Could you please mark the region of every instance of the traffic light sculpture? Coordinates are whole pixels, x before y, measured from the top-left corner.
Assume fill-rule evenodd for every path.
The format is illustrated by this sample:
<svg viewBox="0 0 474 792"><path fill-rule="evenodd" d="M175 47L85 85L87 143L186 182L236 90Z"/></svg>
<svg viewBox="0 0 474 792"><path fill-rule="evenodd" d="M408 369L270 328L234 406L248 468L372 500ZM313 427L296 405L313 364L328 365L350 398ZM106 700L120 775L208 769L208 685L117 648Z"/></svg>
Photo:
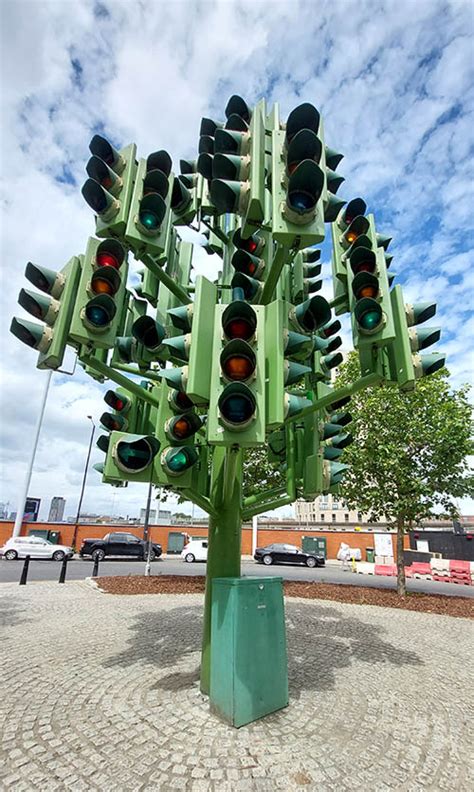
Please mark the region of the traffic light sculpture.
<svg viewBox="0 0 474 792"><path fill-rule="evenodd" d="M16 337L39 352L38 368L60 368L67 345L75 351L85 372L101 382L111 381L105 396L108 409L100 419L105 432L97 441L106 458L99 466L104 482L118 486L133 481L167 488L196 504L210 516L201 677L202 691L210 691L210 602L213 577L240 576L241 519L321 493L337 491L347 469L342 452L352 440L350 411L344 409L352 393L384 380L404 389L414 387L418 378L444 366L444 354L418 354L439 339L439 329L417 329L436 312L434 304L405 305L401 286L392 287L390 239L378 233L373 216L360 196L346 202L336 195L344 179L336 172L343 155L327 145L320 110L308 102L297 105L283 121L277 103L268 109L264 99L250 107L242 97L233 94L219 119L202 118L195 160L181 160L177 176L169 154L162 148L138 159L134 143L119 150L100 134L92 137L83 196L96 215L94 236L88 240L84 254L74 256L59 273L28 263L25 276L41 293L22 289L19 304L43 325L15 316L10 329ZM284 472L284 486L244 496L244 454L265 446L270 460ZM336 390L330 378L342 360L341 323L337 316L350 315L353 344L360 354L360 378ZM328 222L331 226L334 299L329 302L323 295L321 250ZM206 251L206 265L218 271L207 277L192 274L192 257L197 244ZM128 253L144 264L128 281ZM196 245L184 238L183 226L193 228Z"/></svg>

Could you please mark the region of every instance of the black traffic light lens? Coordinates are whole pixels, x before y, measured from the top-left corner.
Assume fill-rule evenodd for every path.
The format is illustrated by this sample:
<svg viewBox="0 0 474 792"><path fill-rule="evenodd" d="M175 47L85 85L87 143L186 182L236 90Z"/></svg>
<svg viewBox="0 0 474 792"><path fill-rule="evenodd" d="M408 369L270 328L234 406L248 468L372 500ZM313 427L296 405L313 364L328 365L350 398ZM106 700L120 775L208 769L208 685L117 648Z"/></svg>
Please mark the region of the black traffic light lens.
<svg viewBox="0 0 474 792"><path fill-rule="evenodd" d="M316 201L314 195L309 192L298 190L289 194L288 201L291 208L300 213L304 213L314 208Z"/></svg>
<svg viewBox="0 0 474 792"><path fill-rule="evenodd" d="M104 294L100 294L99 296L89 301L85 307L84 311L85 317L89 324L94 327L101 328L105 327L111 322L115 315L116 311L116 306L112 298L108 295Z"/></svg>
<svg viewBox="0 0 474 792"><path fill-rule="evenodd" d="M177 391L172 391L170 398L171 405L181 410L186 410L191 409L195 406L193 403L185 393Z"/></svg>
<svg viewBox="0 0 474 792"><path fill-rule="evenodd" d="M116 454L118 466L126 471L135 472L139 472L146 469L153 459L159 449L159 443L154 438L146 437L132 442L119 440L116 445Z"/></svg>
<svg viewBox="0 0 474 792"><path fill-rule="evenodd" d="M255 413L256 405L256 400L251 390L244 385L236 383L225 388L220 397L218 403L221 417L225 423L236 429L244 428L253 417Z"/></svg>
<svg viewBox="0 0 474 792"><path fill-rule="evenodd" d="M244 341L248 341L254 336L257 324L256 314L253 308L246 302L239 300L229 304L222 316L222 327L227 340L240 339Z"/></svg>

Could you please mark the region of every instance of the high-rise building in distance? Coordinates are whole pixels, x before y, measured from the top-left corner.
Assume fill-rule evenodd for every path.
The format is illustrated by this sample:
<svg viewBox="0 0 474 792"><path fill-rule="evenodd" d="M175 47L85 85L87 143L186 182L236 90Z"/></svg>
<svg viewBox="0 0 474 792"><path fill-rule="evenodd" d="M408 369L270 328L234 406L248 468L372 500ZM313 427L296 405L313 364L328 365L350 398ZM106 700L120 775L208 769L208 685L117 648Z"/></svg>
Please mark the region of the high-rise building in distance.
<svg viewBox="0 0 474 792"><path fill-rule="evenodd" d="M49 511L48 522L62 522L64 514L65 506L66 502L64 498L60 497L53 497L51 501L50 507Z"/></svg>

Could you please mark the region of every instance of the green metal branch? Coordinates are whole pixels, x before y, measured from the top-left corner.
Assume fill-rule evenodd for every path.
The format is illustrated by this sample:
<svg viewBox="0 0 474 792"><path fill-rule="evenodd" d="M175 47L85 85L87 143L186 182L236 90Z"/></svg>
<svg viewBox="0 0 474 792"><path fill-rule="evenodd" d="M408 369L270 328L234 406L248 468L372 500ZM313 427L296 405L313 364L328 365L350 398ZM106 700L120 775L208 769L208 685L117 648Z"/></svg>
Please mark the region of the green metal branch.
<svg viewBox="0 0 474 792"><path fill-rule="evenodd" d="M204 511L211 517L216 518L217 516L217 512L213 507L209 499L192 489L184 489L180 491L185 497L196 505Z"/></svg>
<svg viewBox="0 0 474 792"><path fill-rule="evenodd" d="M324 408L329 405L368 387L371 385L381 382L383 378L382 374L378 372L371 372L373 373L360 378L353 383L334 390L320 398L311 405L300 412L287 419L285 423L286 426Z"/></svg>
<svg viewBox="0 0 474 792"><path fill-rule="evenodd" d="M230 500L232 495L236 479L236 473L238 464L241 460L241 455L239 447L226 448L223 478L223 488L222 497L224 501Z"/></svg>
<svg viewBox="0 0 474 792"><path fill-rule="evenodd" d="M165 268L159 266L155 260L151 255L147 254L141 260L167 289L172 292L183 305L187 305L190 301L190 295L163 269Z"/></svg>
<svg viewBox="0 0 474 792"><path fill-rule="evenodd" d="M270 509L271 510L293 503L295 499L287 495L285 497L272 501L266 502L257 507L257 506L253 509L249 509L244 511L242 516L244 521L247 521L253 517L266 511Z"/></svg>
<svg viewBox="0 0 474 792"><path fill-rule="evenodd" d="M155 371L149 370L142 370L138 367L130 366L132 365L118 363L114 363L113 368L114 369L127 372L135 376L142 377L149 379L161 384L163 378Z"/></svg>
<svg viewBox="0 0 474 792"><path fill-rule="evenodd" d="M150 392L141 387L106 364L92 357L83 354L81 361L108 379L113 381L120 386L126 389L138 398L148 403L154 407L159 407L160 399L155 396Z"/></svg>
<svg viewBox="0 0 474 792"><path fill-rule="evenodd" d="M268 276L265 283L261 299L261 303L265 305L271 302L283 267L287 260L290 249L288 245L279 244L276 252L273 258Z"/></svg>
<svg viewBox="0 0 474 792"><path fill-rule="evenodd" d="M201 221L208 229L212 233L216 236L226 245L229 243L229 238L222 229L218 225L214 228L211 226L201 217Z"/></svg>
<svg viewBox="0 0 474 792"><path fill-rule="evenodd" d="M261 503L264 497L269 498L274 498L278 497L284 493L286 493L286 487L279 487L266 491L260 492L256 494L246 497L243 501L243 508L247 509L258 503Z"/></svg>

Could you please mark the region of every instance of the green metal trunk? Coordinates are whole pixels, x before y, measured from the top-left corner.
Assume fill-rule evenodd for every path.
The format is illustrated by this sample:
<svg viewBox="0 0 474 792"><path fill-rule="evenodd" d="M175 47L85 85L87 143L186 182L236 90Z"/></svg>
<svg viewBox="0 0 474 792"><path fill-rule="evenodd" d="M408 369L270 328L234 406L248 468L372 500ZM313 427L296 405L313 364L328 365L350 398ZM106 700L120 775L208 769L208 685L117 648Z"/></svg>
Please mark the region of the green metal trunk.
<svg viewBox="0 0 474 792"><path fill-rule="evenodd" d="M211 710L237 728L288 705L288 680L282 578L217 578L213 580L211 618L212 625L210 695Z"/></svg>

